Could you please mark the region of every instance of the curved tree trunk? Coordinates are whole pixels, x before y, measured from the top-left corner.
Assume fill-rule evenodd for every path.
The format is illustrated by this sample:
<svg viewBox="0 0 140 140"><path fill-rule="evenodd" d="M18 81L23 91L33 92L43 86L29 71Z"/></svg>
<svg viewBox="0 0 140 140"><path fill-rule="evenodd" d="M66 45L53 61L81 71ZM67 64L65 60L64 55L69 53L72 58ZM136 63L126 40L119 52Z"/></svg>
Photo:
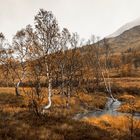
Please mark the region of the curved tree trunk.
<svg viewBox="0 0 140 140"><path fill-rule="evenodd" d="M42 113L44 114L45 112L45 110L49 109L51 107L52 103L51 99L52 93L52 82L51 78L49 78L48 87L48 103L43 109Z"/></svg>
<svg viewBox="0 0 140 140"><path fill-rule="evenodd" d="M107 80L109 80L108 77L106 81L103 71L102 74L102 75L106 89L106 90L109 94L113 101L117 101L116 100L113 95L111 89L110 81L108 81Z"/></svg>
<svg viewBox="0 0 140 140"><path fill-rule="evenodd" d="M16 96L20 96L19 87L19 86L21 82L20 80L15 86L15 90Z"/></svg>
<svg viewBox="0 0 140 140"><path fill-rule="evenodd" d="M25 73L23 73L22 77L19 82L15 85L15 90L16 96L20 96L19 87L21 83L25 76Z"/></svg>

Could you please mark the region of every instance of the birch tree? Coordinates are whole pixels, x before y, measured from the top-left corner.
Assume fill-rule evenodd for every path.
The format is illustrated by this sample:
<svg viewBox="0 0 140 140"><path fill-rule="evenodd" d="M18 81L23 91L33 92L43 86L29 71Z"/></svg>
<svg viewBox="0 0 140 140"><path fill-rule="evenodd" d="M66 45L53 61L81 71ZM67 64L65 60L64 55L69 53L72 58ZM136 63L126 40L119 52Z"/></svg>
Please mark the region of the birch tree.
<svg viewBox="0 0 140 140"><path fill-rule="evenodd" d="M8 86L10 86L8 85L13 86L14 81L15 82L16 76L13 72L12 74L11 65L15 68L17 63L16 62L13 56L14 51L13 50L11 46L7 40L6 40L5 36L1 33L0 34L0 63L2 72L3 82L6 82L7 87ZM11 80L12 78L12 82Z"/></svg>
<svg viewBox="0 0 140 140"><path fill-rule="evenodd" d="M51 107L52 103L51 99L52 93L52 73L53 69L52 68L53 64L52 63L53 61L50 56L51 54L56 52L58 47L59 37L59 29L58 24L56 19L52 13L51 11L46 11L42 9L40 9L38 13L35 17L35 28L38 38L40 44L39 49L41 53L41 56L39 57L42 57L44 65L44 69L46 80L46 81L48 84L48 104L44 107L43 112Z"/></svg>
<svg viewBox="0 0 140 140"><path fill-rule="evenodd" d="M110 70L111 66L110 68L110 63L111 51L109 45L110 44L108 44L106 39L103 40L104 42L103 41L104 45L104 53L105 51L104 56L104 63L102 69L100 64L102 63L99 63L99 67L100 65L102 75L104 82L106 90L109 94L113 101L117 101L116 100L113 95L112 92L111 85Z"/></svg>
<svg viewBox="0 0 140 140"><path fill-rule="evenodd" d="M64 91L65 81L65 68L66 66L67 52L70 41L71 35L69 31L67 31L69 30L65 28L62 30L61 37L61 43L60 41L61 45L61 53L62 51L61 56L59 63L61 74L61 92L63 96L64 94L64 92L66 93L66 91L65 91Z"/></svg>
<svg viewBox="0 0 140 140"><path fill-rule="evenodd" d="M3 33L0 33L0 69L2 74L1 77L2 82L4 80L5 82L4 78L5 79L9 78L7 77L8 75L8 68L7 59L8 55L7 57L7 51L5 47L6 47L6 42L5 44L6 39Z"/></svg>
<svg viewBox="0 0 140 140"><path fill-rule="evenodd" d="M27 42L28 42L26 37L26 33L25 29L21 29L23 30L18 31L14 37L13 38L13 42L12 46L13 46L15 60L17 60L18 61L16 66L14 67L11 63L11 67L14 73L16 74L18 81L16 79L17 83L15 85L16 95L20 95L19 88L19 87L21 83L24 79L26 74L26 63L25 63L28 50L27 46Z"/></svg>
<svg viewBox="0 0 140 140"><path fill-rule="evenodd" d="M82 75L79 75L81 68L82 64L81 66L80 59L80 53L77 48L78 48L79 42L79 37L77 33L73 33L71 36L70 41L70 48L67 54L66 63L65 69L66 71L66 93L67 97L66 106L68 109L70 106L70 99L72 95L76 92L76 88L75 87L77 86L78 88L78 85L77 85L75 86L75 83L78 77Z"/></svg>

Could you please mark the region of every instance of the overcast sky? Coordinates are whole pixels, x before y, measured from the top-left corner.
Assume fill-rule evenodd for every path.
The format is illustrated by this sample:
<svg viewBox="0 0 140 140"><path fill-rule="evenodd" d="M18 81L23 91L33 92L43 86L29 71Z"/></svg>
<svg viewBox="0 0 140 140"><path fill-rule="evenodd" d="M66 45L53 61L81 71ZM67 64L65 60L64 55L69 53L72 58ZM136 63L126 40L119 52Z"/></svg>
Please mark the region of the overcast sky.
<svg viewBox="0 0 140 140"><path fill-rule="evenodd" d="M10 41L13 36L17 30L19 30L29 24L33 25L34 21L34 16L38 12L39 8L43 8L47 10L51 10L53 12L57 19L59 23L60 27L67 27L70 31L74 32L78 32L81 37L84 38L88 38L92 34L103 37L113 33L115 31L121 26L128 22L140 17L140 0L0 0L0 32L3 32Z"/></svg>

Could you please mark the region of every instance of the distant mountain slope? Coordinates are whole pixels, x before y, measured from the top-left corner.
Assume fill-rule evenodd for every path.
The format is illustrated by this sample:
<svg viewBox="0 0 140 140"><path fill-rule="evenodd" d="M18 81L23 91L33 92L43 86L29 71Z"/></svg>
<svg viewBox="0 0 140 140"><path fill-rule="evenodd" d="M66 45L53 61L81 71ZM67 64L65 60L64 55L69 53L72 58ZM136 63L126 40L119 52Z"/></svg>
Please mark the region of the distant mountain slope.
<svg viewBox="0 0 140 140"><path fill-rule="evenodd" d="M136 26L130 29L125 31L121 34L119 36L108 38L107 39L108 44L112 47L113 50L121 52L119 51L125 51L129 49L136 50L140 50L140 25L138 26Z"/></svg>
<svg viewBox="0 0 140 140"><path fill-rule="evenodd" d="M123 26L118 30L116 32L109 36L105 37L106 41L106 42L112 49L115 53L125 52L128 51L135 50L140 51L140 18L136 20L127 24L126 24ZM91 49L91 48L99 43L102 48L104 44L104 40L100 40L100 41L90 45L84 46L79 50L82 50L82 53L87 53L92 50ZM94 50L93 51L94 53Z"/></svg>
<svg viewBox="0 0 140 140"><path fill-rule="evenodd" d="M135 20L126 24L121 27L115 32L107 37L108 38L114 37L118 36L124 32L136 26L139 26L140 24L140 18L139 18Z"/></svg>

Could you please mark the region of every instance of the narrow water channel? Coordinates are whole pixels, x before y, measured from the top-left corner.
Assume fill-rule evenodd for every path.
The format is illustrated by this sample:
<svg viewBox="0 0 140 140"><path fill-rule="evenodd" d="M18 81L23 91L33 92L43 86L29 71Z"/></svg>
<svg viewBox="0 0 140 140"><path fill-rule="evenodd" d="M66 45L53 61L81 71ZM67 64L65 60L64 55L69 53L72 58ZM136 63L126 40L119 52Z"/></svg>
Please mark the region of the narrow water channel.
<svg viewBox="0 0 140 140"><path fill-rule="evenodd" d="M102 110L94 110L87 113L79 113L74 116L74 119L78 120L80 119L94 117L98 117L106 114L114 116L123 115L129 115L129 113L122 113L117 111L120 106L122 103L122 102L117 100L116 98L115 102L112 98L108 98L108 100L106 104L104 109ZM135 113L134 116L135 117L140 119L140 113Z"/></svg>

